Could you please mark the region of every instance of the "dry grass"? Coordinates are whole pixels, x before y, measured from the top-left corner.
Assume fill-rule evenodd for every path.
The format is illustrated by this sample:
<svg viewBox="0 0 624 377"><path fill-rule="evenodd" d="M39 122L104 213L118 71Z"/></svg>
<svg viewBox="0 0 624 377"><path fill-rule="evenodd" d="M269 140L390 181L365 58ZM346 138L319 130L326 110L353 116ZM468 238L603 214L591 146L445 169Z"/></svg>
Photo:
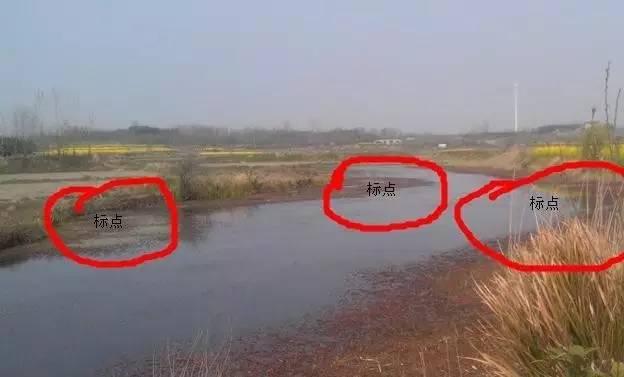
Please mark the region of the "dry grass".
<svg viewBox="0 0 624 377"><path fill-rule="evenodd" d="M170 181L170 186L180 200L210 200L239 199L246 198L254 194L263 193L284 193L312 187L322 186L326 181L325 172L315 167L303 167L291 166L287 167L243 168L226 169L218 171L203 171L198 167L186 166L184 162L178 170L178 176Z"/></svg>
<svg viewBox="0 0 624 377"><path fill-rule="evenodd" d="M481 333L487 347L481 350L481 359L493 375L509 377L514 376L621 376L619 369L624 358L624 328L620 321L624 316L624 269L618 265L609 270L597 273L524 273L508 269L496 274L489 282L477 285L477 292L493 315L482 324ZM590 217L574 218L543 228L526 243L513 246L509 256L513 259L528 264L594 264L616 255L624 245L624 217L621 205L617 204L606 213L602 195L598 194L598 205Z"/></svg>
<svg viewBox="0 0 624 377"><path fill-rule="evenodd" d="M506 172L511 173L515 169L523 169L528 168L530 163L526 149L515 146L504 150L498 149L478 149L466 151L462 150L456 151L452 150L438 151L432 157L438 162L449 167L463 169L468 169L467 171L482 173L489 173L500 174Z"/></svg>
<svg viewBox="0 0 624 377"><path fill-rule="evenodd" d="M155 351L151 359L144 362L121 364L112 368L104 374L113 377L221 377L226 375L230 363L231 339L227 339L223 345L218 347L210 347L207 333L200 332L195 337L190 345L173 344L168 343L161 349Z"/></svg>
<svg viewBox="0 0 624 377"><path fill-rule="evenodd" d="M213 352L209 351L209 347L203 344L203 337L200 333L195 339L189 350L182 351L178 348L168 345L160 355L154 355L152 366L147 374L156 377L220 377L225 375L229 363L230 351L229 345L220 348Z"/></svg>

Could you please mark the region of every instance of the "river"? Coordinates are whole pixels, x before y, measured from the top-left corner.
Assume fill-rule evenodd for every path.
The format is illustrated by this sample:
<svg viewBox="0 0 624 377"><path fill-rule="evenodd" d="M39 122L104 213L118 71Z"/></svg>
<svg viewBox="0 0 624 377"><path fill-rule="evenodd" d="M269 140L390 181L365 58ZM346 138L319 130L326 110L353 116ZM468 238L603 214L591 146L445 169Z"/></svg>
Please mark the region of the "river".
<svg viewBox="0 0 624 377"><path fill-rule="evenodd" d="M191 339L198 330L207 331L215 344L227 336L242 336L263 328L283 326L332 307L354 282L354 273L361 270L419 262L433 254L465 246L466 242L451 217L454 199L485 184L491 177L479 175L450 173L450 207L436 223L416 230L387 233L363 233L347 230L323 216L319 200L270 204L182 216L181 224L192 237L183 237L176 252L171 257L131 269L101 270L84 267L58 256L35 258L0 269L0 376L86 376L116 363L150 356L153 349L170 340ZM434 176L419 169L392 168L392 173L375 166L365 172L370 175L414 176L433 180L433 185L404 188L399 187L394 198L372 198L366 197L334 199L335 210L361 220L381 222L423 216L434 208L439 197L439 190ZM466 209L466 220L482 238L492 238L508 232L509 202L502 199L494 203L479 202ZM526 189L515 198L512 213L523 231L535 228L534 217L526 215ZM127 254L126 250L114 250L115 255Z"/></svg>

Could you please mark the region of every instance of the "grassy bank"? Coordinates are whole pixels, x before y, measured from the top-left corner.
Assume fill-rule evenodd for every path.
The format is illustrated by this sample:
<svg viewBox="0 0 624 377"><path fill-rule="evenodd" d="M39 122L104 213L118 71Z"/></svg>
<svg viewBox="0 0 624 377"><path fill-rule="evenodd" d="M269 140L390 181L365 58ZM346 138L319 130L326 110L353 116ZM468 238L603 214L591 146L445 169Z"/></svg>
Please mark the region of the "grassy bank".
<svg viewBox="0 0 624 377"><path fill-rule="evenodd" d="M139 173L160 176L165 178L178 203L187 202L191 205L204 202L226 202L230 200L247 200L259 195L270 195L277 198L295 195L299 192L323 185L330 170L330 165L303 165L248 167L238 166L215 168L203 165L199 159L187 159L180 162L162 163L158 166L156 171ZM42 227L41 213L45 197L23 197L18 200L0 200L0 250L41 240L47 236ZM105 194L87 205L87 214L96 210L126 210L153 207L162 207L162 198L155 188L147 186L140 188L127 188L115 190ZM36 180L26 178L1 181L0 186L7 189L16 185L19 195L44 185L52 192L57 187L69 185L91 185L104 180L88 176L88 171L86 177L73 177L65 182L62 177L50 178L43 176ZM56 225L74 219L70 206L73 200L67 200L57 207Z"/></svg>
<svg viewBox="0 0 624 377"><path fill-rule="evenodd" d="M246 198L258 193L286 193L312 187L318 187L325 183L330 167L321 165L284 166L250 167L243 166L223 168L207 168L194 159L186 159L170 170L167 175L171 189L179 201L196 200L217 200Z"/></svg>

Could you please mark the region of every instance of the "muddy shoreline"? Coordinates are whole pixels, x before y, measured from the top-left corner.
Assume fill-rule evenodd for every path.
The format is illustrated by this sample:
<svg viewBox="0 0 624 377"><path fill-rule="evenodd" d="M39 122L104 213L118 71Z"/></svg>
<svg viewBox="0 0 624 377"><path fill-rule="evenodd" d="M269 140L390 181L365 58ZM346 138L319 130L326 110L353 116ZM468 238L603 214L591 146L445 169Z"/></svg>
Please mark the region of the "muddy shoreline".
<svg viewBox="0 0 624 377"><path fill-rule="evenodd" d="M319 318L306 321L296 327L234 340L228 375L303 376L389 376L412 375L483 376L484 372L479 363L470 359L479 357L473 346L479 341L475 331L479 319L488 314L474 290L474 283L486 280L500 267L474 249L467 247L439 254L419 263L373 271L366 271L358 274L366 284L350 290L339 305Z"/></svg>
<svg viewBox="0 0 624 377"><path fill-rule="evenodd" d="M435 255L424 261L406 265L358 272L356 276L361 283L350 288L337 305L318 314L305 317L295 323L234 338L209 351L224 376L308 377L439 376L487 376L478 360L479 354L475 347L482 346L477 328L480 320L489 316L488 311L474 290L475 282L485 282L502 267L469 246ZM160 370L158 361L147 359L113 367L100 375L109 376L112 369L117 376L151 376L154 370ZM192 365L201 363L201 358L195 359L186 357L190 344L181 344L178 361ZM492 240L488 244L494 245L500 240Z"/></svg>

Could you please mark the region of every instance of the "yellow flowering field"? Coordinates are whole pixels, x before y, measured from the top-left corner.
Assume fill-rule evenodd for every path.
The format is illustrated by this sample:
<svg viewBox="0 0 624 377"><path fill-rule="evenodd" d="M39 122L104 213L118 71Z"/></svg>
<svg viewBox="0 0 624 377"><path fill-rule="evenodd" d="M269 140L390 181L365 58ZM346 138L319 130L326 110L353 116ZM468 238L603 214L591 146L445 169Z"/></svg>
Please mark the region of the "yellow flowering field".
<svg viewBox="0 0 624 377"><path fill-rule="evenodd" d="M582 148L578 145L572 145L560 144L558 145L545 145L535 146L530 148L530 154L534 157L557 157L561 156L565 158L574 159L579 159L582 155Z"/></svg>
<svg viewBox="0 0 624 377"><path fill-rule="evenodd" d="M543 145L531 147L530 152L531 156L539 158L542 157L562 157L568 159L582 159L582 148L580 145L560 144L553 144L551 145ZM624 144L617 144L617 153L618 157L624 156ZM610 152L608 146L602 149L602 155L606 157Z"/></svg>
<svg viewBox="0 0 624 377"><path fill-rule="evenodd" d="M162 145L134 144L95 144L91 145L77 145L65 146L60 149L60 154L67 155L81 155L94 154L119 155L132 154L155 153L172 153L176 151L168 146ZM59 150L56 147L43 152L44 155L55 155L59 154Z"/></svg>
<svg viewBox="0 0 624 377"><path fill-rule="evenodd" d="M199 155L204 156L216 156L214 157L223 156L253 156L258 155L265 154L265 152L256 150L242 149L234 149L216 148L208 147L202 149L199 153Z"/></svg>

